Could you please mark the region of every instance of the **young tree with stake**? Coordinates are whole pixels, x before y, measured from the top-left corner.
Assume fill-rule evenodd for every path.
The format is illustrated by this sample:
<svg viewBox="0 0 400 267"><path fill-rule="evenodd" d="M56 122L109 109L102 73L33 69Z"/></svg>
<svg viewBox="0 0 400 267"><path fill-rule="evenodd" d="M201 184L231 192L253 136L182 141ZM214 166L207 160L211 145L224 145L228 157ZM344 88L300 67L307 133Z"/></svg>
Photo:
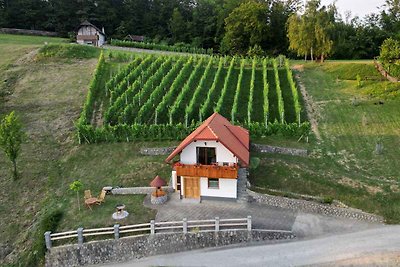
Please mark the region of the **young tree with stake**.
<svg viewBox="0 0 400 267"><path fill-rule="evenodd" d="M25 138L25 134L22 129L22 124L17 116L13 110L11 113L5 116L2 120L0 124L0 146L4 151L7 156L13 164L13 177L15 180L18 178L17 163L16 161L20 151L21 144Z"/></svg>
<svg viewBox="0 0 400 267"><path fill-rule="evenodd" d="M69 188L74 191L75 191L77 195L77 199L78 209L80 211L79 193L79 192L83 186L82 182L78 180L77 180L75 181L69 185Z"/></svg>

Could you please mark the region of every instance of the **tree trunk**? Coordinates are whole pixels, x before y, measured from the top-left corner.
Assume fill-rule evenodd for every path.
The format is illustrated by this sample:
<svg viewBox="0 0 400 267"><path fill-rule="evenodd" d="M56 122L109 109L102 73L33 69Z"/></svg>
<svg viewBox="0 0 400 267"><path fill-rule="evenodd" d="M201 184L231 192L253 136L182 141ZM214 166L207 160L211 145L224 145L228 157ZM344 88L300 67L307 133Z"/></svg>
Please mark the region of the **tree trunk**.
<svg viewBox="0 0 400 267"><path fill-rule="evenodd" d="M79 197L79 193L77 190L77 197L78 209L80 212L80 206Z"/></svg>
<svg viewBox="0 0 400 267"><path fill-rule="evenodd" d="M324 54L322 54L321 57L321 63L324 63L325 57L324 59Z"/></svg>
<svg viewBox="0 0 400 267"><path fill-rule="evenodd" d="M13 161L12 159L13 167L13 176L14 180L17 180L18 179L18 175L17 168L16 159L14 159Z"/></svg>
<svg viewBox="0 0 400 267"><path fill-rule="evenodd" d="M314 59L313 53L313 49L311 46L311 60L313 63Z"/></svg>

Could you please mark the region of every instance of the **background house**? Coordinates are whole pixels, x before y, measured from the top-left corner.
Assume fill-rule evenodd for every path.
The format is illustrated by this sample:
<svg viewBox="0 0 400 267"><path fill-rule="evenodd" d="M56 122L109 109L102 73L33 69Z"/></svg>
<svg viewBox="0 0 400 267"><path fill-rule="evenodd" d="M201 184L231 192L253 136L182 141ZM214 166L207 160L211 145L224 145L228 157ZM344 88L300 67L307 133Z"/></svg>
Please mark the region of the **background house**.
<svg viewBox="0 0 400 267"><path fill-rule="evenodd" d="M101 47L105 42L105 38L106 38L104 30L104 28L101 30L94 25L87 21L83 21L80 25L78 29L76 38L78 44L87 44Z"/></svg>
<svg viewBox="0 0 400 267"><path fill-rule="evenodd" d="M129 41L138 42L144 42L145 38L145 36L137 35L132 35L130 34L126 36L125 39L125 40Z"/></svg>
<svg viewBox="0 0 400 267"><path fill-rule="evenodd" d="M207 199L208 198L222 198L237 199L237 185L238 171L240 166L245 167L249 166L249 132L242 127L233 125L225 118L217 113L215 113L186 138L182 142L168 157L165 161L170 162L175 156L180 155L180 160L174 163L174 168L172 172L172 178L173 188L180 193L181 198Z"/></svg>

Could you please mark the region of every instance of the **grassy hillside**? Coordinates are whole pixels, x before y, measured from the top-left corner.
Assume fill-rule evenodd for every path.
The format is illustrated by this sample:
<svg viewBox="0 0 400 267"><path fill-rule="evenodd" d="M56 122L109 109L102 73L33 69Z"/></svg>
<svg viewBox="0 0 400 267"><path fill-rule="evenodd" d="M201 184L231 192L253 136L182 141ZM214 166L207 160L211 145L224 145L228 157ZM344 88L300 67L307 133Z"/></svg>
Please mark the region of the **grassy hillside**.
<svg viewBox="0 0 400 267"><path fill-rule="evenodd" d="M0 264L19 264L23 266L34 266L43 261L43 231L51 229L58 231L83 227L105 226L113 224L110 217L117 203L124 203L131 215L125 223L146 222L154 217L154 211L142 207L143 196L107 196L105 204L95 207L93 211L83 208L79 211L76 204L76 194L68 189L71 182L78 179L82 181L85 189L91 189L93 195L97 195L103 186L145 186L157 174L167 178L170 170L169 166L164 164L162 156L144 157L139 154L140 147L154 147L164 145L176 145L178 142L145 142L78 145L74 125L80 114L97 61L99 51L77 46L49 46L39 51L44 42L61 43L62 39L35 37L0 35L0 78L4 81L1 85L0 117L14 109L21 118L29 139L22 145L22 152L18 161L21 177L16 181L12 181L11 166L4 153L0 151L0 187L4 190L0 196L0 248L6 255L0 260ZM266 191L270 188L288 192L303 193L336 198L351 206L382 215L390 222L400 222L399 172L395 165L399 160L398 148L400 119L397 115L400 102L398 85L380 81L378 77L363 81L360 88L352 73L365 73L369 77L375 76L370 64L363 62L354 62L344 67L339 61L322 65L307 64L299 75L316 105L322 139L310 138L310 144L281 136L271 136L261 141L268 144L311 149L311 156L306 158L278 155L251 155L261 157L260 166L251 173L252 183ZM114 75L133 59L133 55L113 52L111 57L107 53L108 63L106 73ZM241 93L248 93L252 70L248 68L244 70ZM210 73L204 79L205 88L211 87L215 77ZM383 154L374 153L377 141L383 144ZM240 112L246 116L248 106L246 102L239 105ZM275 100L269 107L271 112L279 113ZM277 99L276 90L269 90L270 99ZM235 68L231 79L237 82L239 73ZM267 72L272 87L275 85L272 72ZM206 97L208 91L200 90L198 94L200 98ZM254 98L260 98L259 89L255 90ZM262 84L255 82L254 88L261 88ZM254 77L261 77L261 72L257 70ZM223 79L217 78L218 84L224 84ZM193 103L196 110L200 107L199 103ZM253 110L260 113L258 104ZM230 103L234 100L227 98L225 102ZM284 93L284 100L291 97ZM246 100L249 96L245 95L240 100Z"/></svg>
<svg viewBox="0 0 400 267"><path fill-rule="evenodd" d="M69 184L78 178L84 185L84 189L90 189L93 195L97 195L103 186L146 186L157 173L166 178L170 170L169 166L163 163L163 157L144 157L139 154L140 147L164 145L160 143L122 143L110 145L77 145L74 124L80 113L97 60L98 51L90 58L76 58L62 53L55 56L46 57L41 53L30 53L40 47L39 42L20 41L21 36L15 36L15 43L11 42L12 36L7 36L8 45L0 45L0 55L8 54L8 64L1 66L0 75L17 74L14 82L5 84L3 89L8 92L0 101L0 117L14 109L20 117L29 139L23 144L21 154L18 160L20 179L14 182L11 173L11 164L0 150L0 187L4 190L0 197L0 229L1 235L0 246L6 257L0 260L0 265L5 264L17 263L21 266L35 266L43 260L43 232L47 229L63 230L112 224L111 215L114 211L116 203L125 203L132 216L124 223L147 222L154 217L154 212L142 206L143 196L117 197L107 196L105 204L96 207L91 211L83 207L79 212L76 202L76 194L69 189ZM112 64L117 68L126 56L119 55Z"/></svg>
<svg viewBox="0 0 400 267"><path fill-rule="evenodd" d="M274 155L258 155L262 158L261 165L252 175L252 179L255 185L284 191L329 197L338 199L351 206L382 215L390 222L400 222L399 170L397 166L400 156L397 149L400 144L400 118L397 114L400 103L400 98L396 95L400 89L398 85L393 85L388 82L374 81L364 81L361 88L357 86L357 82L350 78L350 74L364 73L369 77L378 77L375 73L372 64L342 64L335 62L321 65L313 64L306 64L303 72L299 73L301 78L318 109L315 111L319 119L319 127L322 137L321 141L314 141L310 144L311 154L309 158ZM374 152L378 142L384 145L382 154ZM384 88L393 88L390 92Z"/></svg>

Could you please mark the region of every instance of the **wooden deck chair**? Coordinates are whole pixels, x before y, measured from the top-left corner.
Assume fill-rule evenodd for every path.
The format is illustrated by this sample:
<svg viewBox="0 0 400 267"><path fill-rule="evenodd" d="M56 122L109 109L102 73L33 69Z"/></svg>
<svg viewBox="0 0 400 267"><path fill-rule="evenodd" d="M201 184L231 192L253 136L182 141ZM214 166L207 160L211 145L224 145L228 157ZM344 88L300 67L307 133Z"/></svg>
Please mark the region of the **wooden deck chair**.
<svg viewBox="0 0 400 267"><path fill-rule="evenodd" d="M105 202L106 191L104 190L102 190L98 198L97 199L97 204L101 204L101 203Z"/></svg>
<svg viewBox="0 0 400 267"><path fill-rule="evenodd" d="M92 190L85 190L84 193L84 198L85 200L91 198L92 198L91 191Z"/></svg>

